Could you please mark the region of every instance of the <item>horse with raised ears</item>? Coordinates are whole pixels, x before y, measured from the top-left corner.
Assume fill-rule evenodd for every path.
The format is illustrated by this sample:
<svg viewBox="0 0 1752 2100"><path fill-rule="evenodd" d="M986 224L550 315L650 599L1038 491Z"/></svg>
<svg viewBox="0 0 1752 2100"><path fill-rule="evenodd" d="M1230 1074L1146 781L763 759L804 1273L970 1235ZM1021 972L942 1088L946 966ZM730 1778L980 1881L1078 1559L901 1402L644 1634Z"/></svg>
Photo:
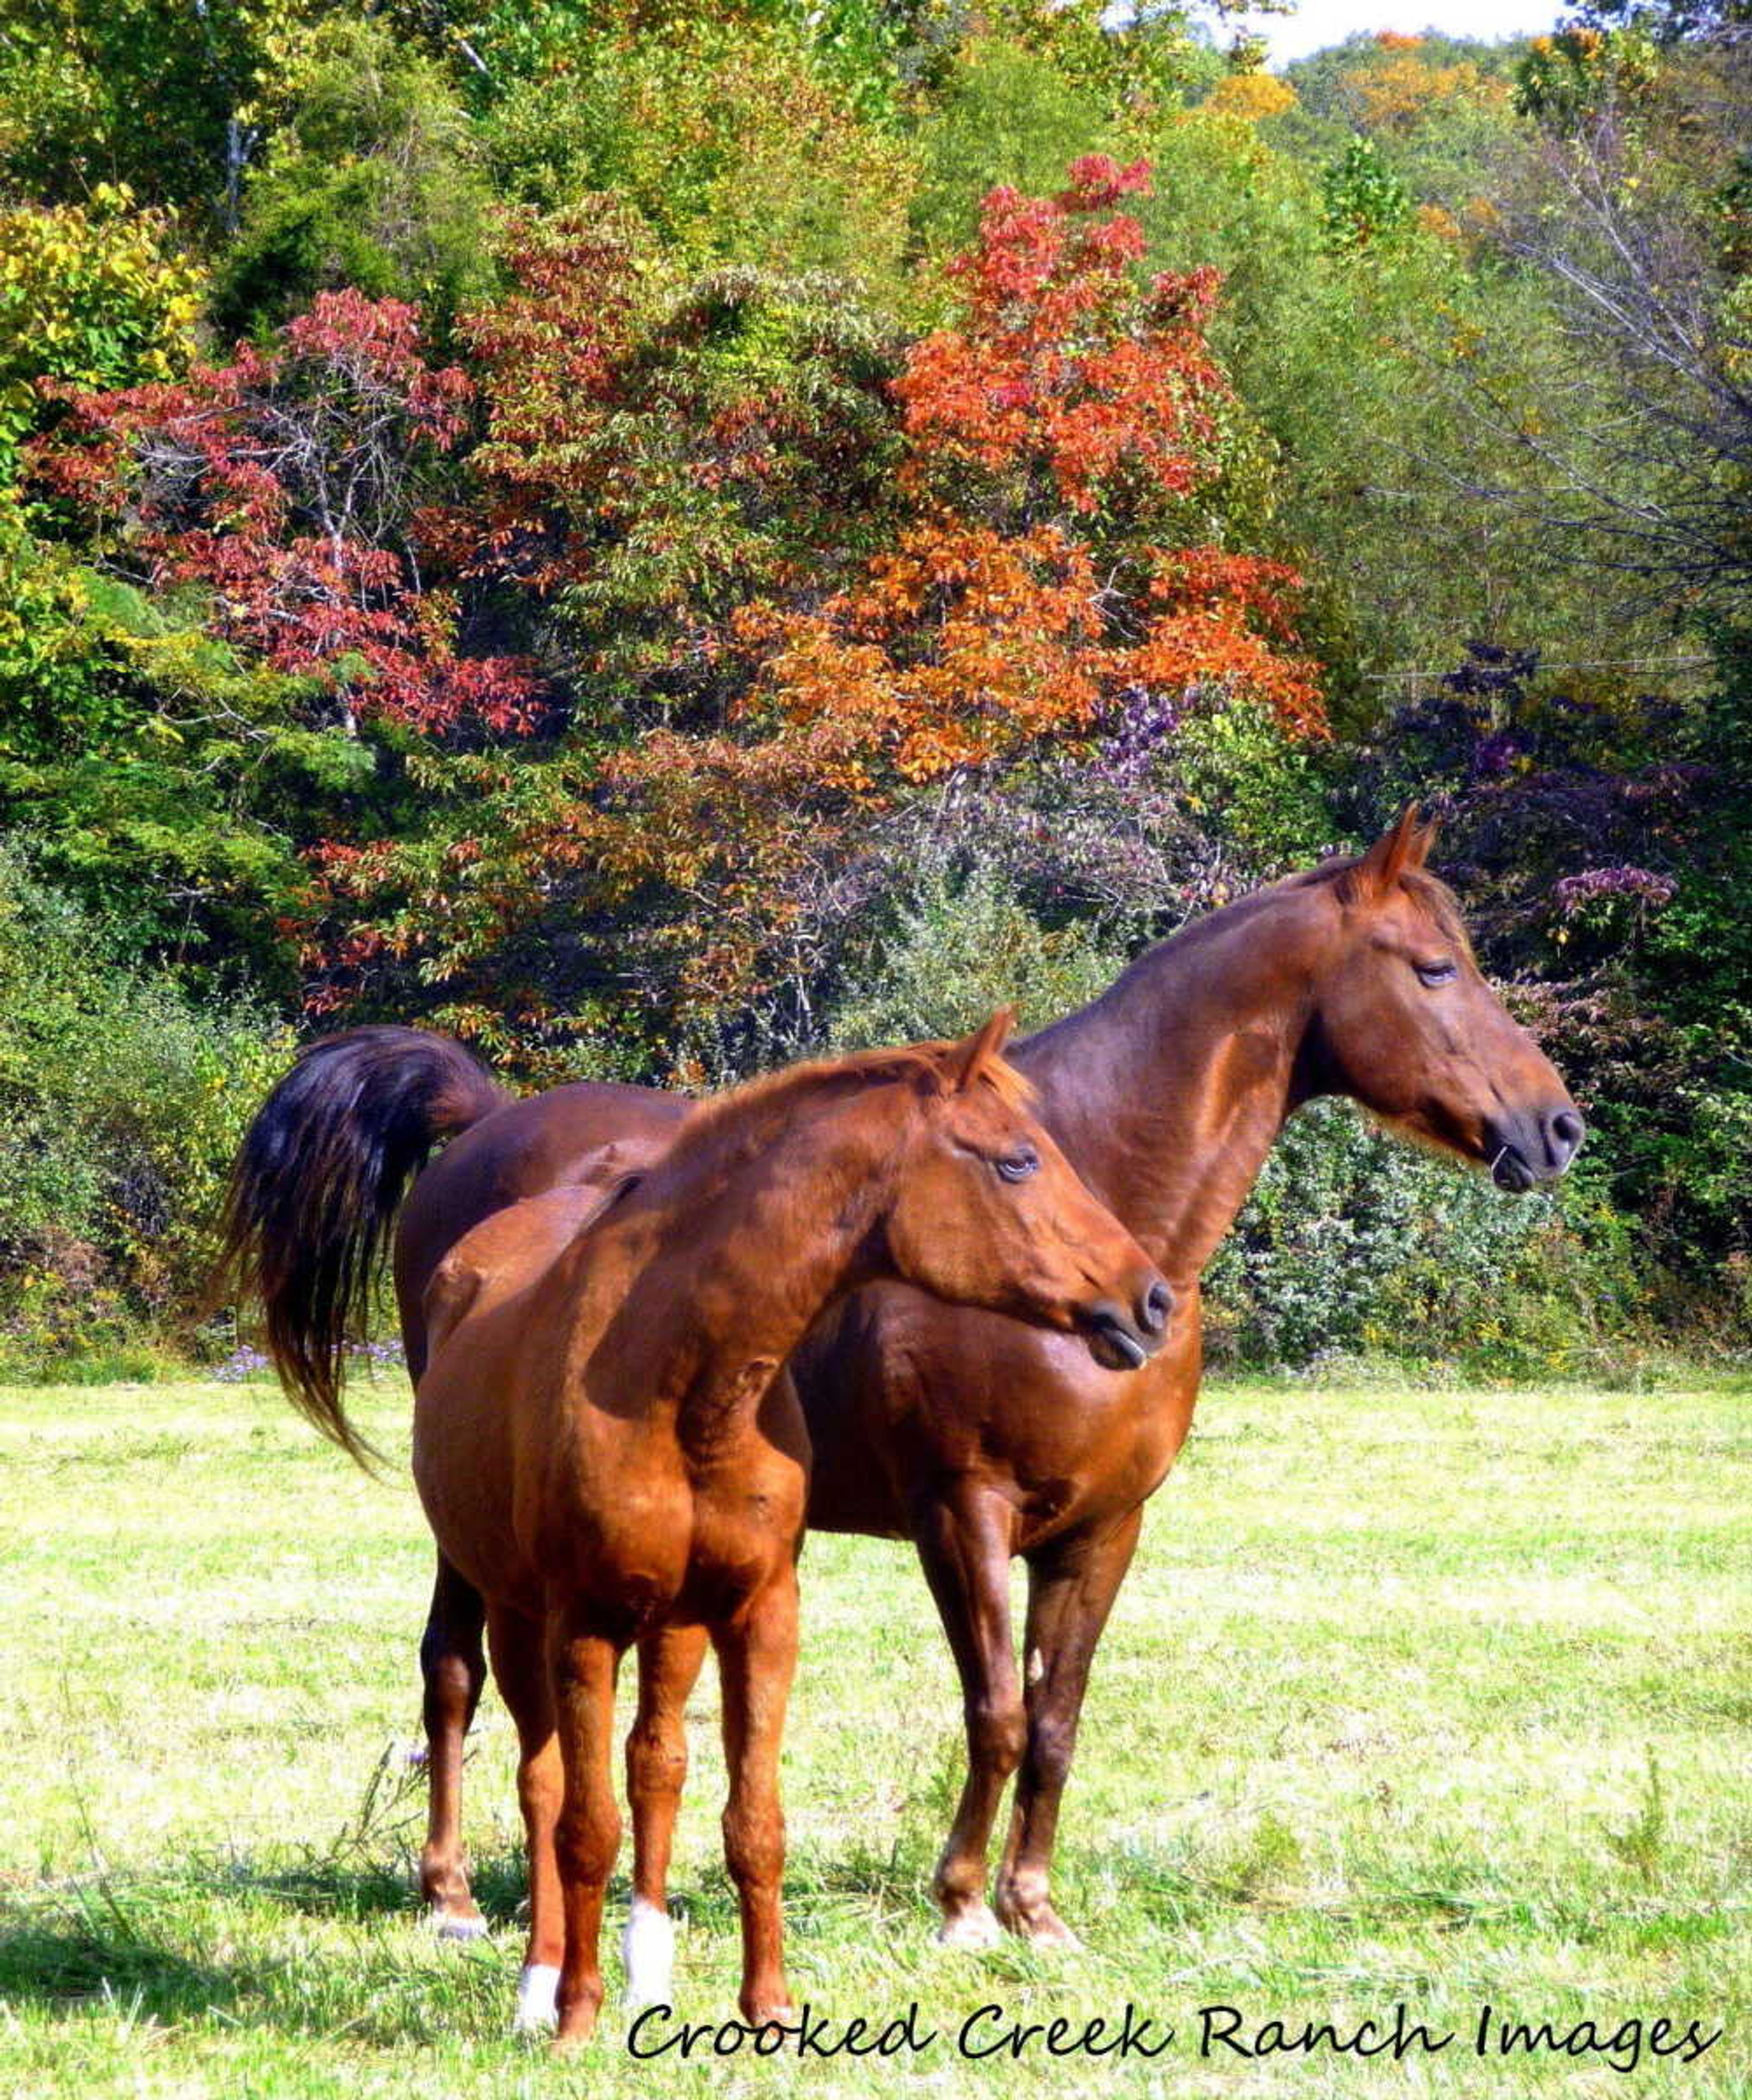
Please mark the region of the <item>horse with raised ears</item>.
<svg viewBox="0 0 1752 2100"><path fill-rule="evenodd" d="M792 1363L814 1452L808 1521L822 1528L912 1540L940 1612L963 1684L969 1774L934 1881L947 1943L978 1947L1005 1927L1039 1943L1075 1943L1050 1900L1048 1866L1092 1657L1138 1537L1144 1502L1166 1476L1189 1427L1201 1374L1198 1279L1288 1116L1317 1096L1343 1095L1518 1192L1563 1172L1582 1138L1582 1122L1560 1077L1479 973L1454 898L1425 867L1433 833L1409 810L1362 856L1331 859L1215 912L1141 955L1101 998L1011 1051L1037 1090L1039 1116L1080 1173L1158 1263L1176 1298L1167 1347L1130 1374L1096 1377L1085 1351L997 1316L941 1306L898 1284L858 1291L810 1332ZM522 1197L587 1180L608 1159L656 1153L684 1127L693 1105L655 1090L583 1083L512 1101L458 1045L417 1030L372 1028L316 1044L264 1105L245 1144L234 1183L230 1242L240 1281L263 1303L269 1344L291 1394L328 1427L349 1335L364 1323L372 1263L407 1183L440 1136L454 1140L412 1189L395 1238L395 1274L410 1371L417 1378L427 1348L421 1298L432 1273L463 1232ZM479 1596L441 1556L422 1654L432 1791L421 1883L441 1930L463 1935L482 1929L464 1871L459 1794L462 1741L483 1680ZM642 1713L629 1755L634 1778L673 1766L679 1713ZM1019 1670L1009 1607L1008 1560L1026 1560L1029 1601ZM998 1806L1013 1774L1016 1800L989 1904L987 1856Z"/></svg>
<svg viewBox="0 0 1752 2100"><path fill-rule="evenodd" d="M1091 1196L1026 1107L1030 1088L1000 1056L1007 1013L962 1043L925 1045L797 1068L705 1104L660 1159L609 1188L554 1190L493 1215L449 1251L424 1294L429 1359L417 1387L413 1472L442 1554L486 1601L494 1670L517 1723L532 1908L519 2008L527 2024L557 2009L563 2042L589 2035L603 1992L598 1951L605 1890L620 1834L610 1768L615 1675L624 1650L639 1645L643 1714L679 1712L710 1639L720 1659L729 1789L723 1838L742 1908L744 2016L761 2025L789 2010L781 1957L779 1741L797 1646L796 1560L802 1534L810 1445L785 1360L823 1310L851 1289L884 1278L1061 1334L1111 1373L1142 1365L1161 1346L1171 1313L1168 1288L1134 1240ZM628 1941L629 1992L642 2002L668 1997L667 1921L660 1892L680 1785L673 1769L662 1784L634 1783L639 1902Z"/></svg>

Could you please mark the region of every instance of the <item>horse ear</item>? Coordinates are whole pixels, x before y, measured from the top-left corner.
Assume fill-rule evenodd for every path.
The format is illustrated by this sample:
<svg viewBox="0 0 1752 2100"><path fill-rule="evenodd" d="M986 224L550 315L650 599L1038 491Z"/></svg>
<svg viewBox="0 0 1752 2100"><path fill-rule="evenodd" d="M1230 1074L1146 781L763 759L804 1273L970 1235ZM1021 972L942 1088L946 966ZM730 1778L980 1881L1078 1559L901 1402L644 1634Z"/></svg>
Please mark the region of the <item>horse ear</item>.
<svg viewBox="0 0 1752 2100"><path fill-rule="evenodd" d="M1419 826L1418 805L1414 802L1407 804L1394 825L1379 837L1348 874L1343 893L1345 902L1363 902L1387 895L1396 885L1406 867L1420 866L1433 826L1427 835Z"/></svg>
<svg viewBox="0 0 1752 2100"><path fill-rule="evenodd" d="M1015 1019L1014 1008L1007 1006L996 1010L976 1032L950 1049L945 1068L946 1092L961 1092L973 1085L987 1065L1000 1055L1013 1030Z"/></svg>
<svg viewBox="0 0 1752 2100"><path fill-rule="evenodd" d="M1415 867L1425 867L1441 828L1441 820L1439 816L1431 818L1420 827L1414 841L1408 865Z"/></svg>

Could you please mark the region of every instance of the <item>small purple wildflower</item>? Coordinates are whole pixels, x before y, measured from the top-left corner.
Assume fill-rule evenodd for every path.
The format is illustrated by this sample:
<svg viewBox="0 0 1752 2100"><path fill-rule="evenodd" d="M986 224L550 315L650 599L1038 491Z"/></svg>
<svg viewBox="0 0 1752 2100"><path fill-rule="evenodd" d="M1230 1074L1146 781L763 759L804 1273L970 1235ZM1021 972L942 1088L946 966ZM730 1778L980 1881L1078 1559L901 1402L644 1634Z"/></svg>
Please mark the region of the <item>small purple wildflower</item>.
<svg viewBox="0 0 1752 2100"><path fill-rule="evenodd" d="M1096 774L1119 787L1136 784L1148 771L1158 751L1174 737L1183 720L1185 695L1176 696L1141 686L1128 688L1111 730L1103 739L1092 767Z"/></svg>
<svg viewBox="0 0 1752 2100"><path fill-rule="evenodd" d="M1678 887L1674 879L1649 870L1630 865L1617 867L1590 870L1559 880L1553 886L1551 898L1564 917L1572 918L1593 903L1604 900L1631 898L1657 910L1671 900Z"/></svg>
<svg viewBox="0 0 1752 2100"><path fill-rule="evenodd" d="M246 1345L239 1348L215 1370L213 1375L219 1383L240 1383L250 1375L269 1368L269 1360L266 1355L252 1347Z"/></svg>

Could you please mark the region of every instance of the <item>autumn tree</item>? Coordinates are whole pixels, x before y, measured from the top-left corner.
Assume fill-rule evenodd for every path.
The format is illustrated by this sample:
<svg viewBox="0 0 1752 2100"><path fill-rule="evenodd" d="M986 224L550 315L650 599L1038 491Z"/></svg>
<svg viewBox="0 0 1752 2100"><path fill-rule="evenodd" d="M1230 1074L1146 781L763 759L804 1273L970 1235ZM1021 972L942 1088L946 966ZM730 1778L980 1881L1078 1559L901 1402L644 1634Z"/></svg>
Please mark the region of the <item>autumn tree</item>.
<svg viewBox="0 0 1752 2100"><path fill-rule="evenodd" d="M885 539L852 562L843 527L820 560L804 560L813 515L835 515L826 492L868 470L868 456L841 458L767 389L740 412L754 447L709 462L697 437L678 463L695 489L739 491L741 523L763 482L783 492L758 524L766 571L759 592L735 593L709 631L672 633L689 656L713 667L717 713L657 722L591 764L557 767L549 801L523 796L513 825L469 826L467 887L490 887L502 928L546 906L558 867L571 871L574 911L612 915L624 950L618 966L651 1011L722 1018L812 968L811 889L898 799L992 765L1075 744L1145 692L1192 707L1240 695L1270 710L1292 735L1317 735L1322 724L1312 668L1289 651L1289 571L1212 542L1198 499L1219 472L1230 396L1204 337L1218 284L1213 272L1143 276L1141 230L1116 205L1147 184L1147 170L1088 158L1056 199L993 192L975 245L954 267L958 321L914 343L892 390L899 425ZM637 299L609 290L595 329L564 339L566 404L539 387L501 423L483 461L508 490L560 426L576 432L569 497L536 529L527 485L492 526L494 542L562 592L584 592L636 541L676 535L672 486L625 477L629 392L648 383L649 354L630 355ZM390 870L330 867L333 905L367 898ZM499 315L481 346L491 364L527 320ZM450 948L451 959L476 981L492 957ZM717 446L736 424L705 423ZM395 938L418 941L404 915Z"/></svg>
<svg viewBox="0 0 1752 2100"><path fill-rule="evenodd" d="M159 589L193 585L209 594L211 629L281 673L307 682L317 710L351 730L360 713L381 714L430 735L474 719L493 731L525 726L532 703L529 678L514 661L466 654L458 643L456 598L424 585L409 526L431 470L461 439L473 387L459 368L434 368L423 356L414 309L348 291L322 294L266 349L241 343L230 364L197 365L189 378L93 395L51 387L68 408L67 427L32 452L33 474L44 491L75 505L85 518L117 520L111 558Z"/></svg>

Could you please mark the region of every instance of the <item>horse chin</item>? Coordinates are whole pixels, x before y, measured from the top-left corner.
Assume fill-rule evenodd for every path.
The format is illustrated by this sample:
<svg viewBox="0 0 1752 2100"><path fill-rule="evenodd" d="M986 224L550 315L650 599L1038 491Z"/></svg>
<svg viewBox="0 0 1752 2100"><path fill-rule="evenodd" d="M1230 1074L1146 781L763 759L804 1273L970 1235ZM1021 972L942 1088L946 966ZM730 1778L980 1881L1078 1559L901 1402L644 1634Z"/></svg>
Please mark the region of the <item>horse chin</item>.
<svg viewBox="0 0 1752 2100"><path fill-rule="evenodd" d="M1504 1146L1488 1165L1493 1184L1500 1190L1516 1195L1525 1195L1536 1187L1539 1178L1520 1153L1512 1148Z"/></svg>
<svg viewBox="0 0 1752 2100"><path fill-rule="evenodd" d="M1148 1352L1134 1338L1116 1326L1091 1326L1086 1332L1087 1343L1093 1359L1103 1367L1114 1371L1134 1370L1142 1367L1148 1360Z"/></svg>
<svg viewBox="0 0 1752 2100"><path fill-rule="evenodd" d="M1376 1121L1394 1135L1426 1152L1451 1161L1457 1161L1487 1173L1498 1191L1521 1196L1534 1189L1543 1178L1517 1146L1487 1132L1463 1139L1436 1128L1422 1117L1376 1115Z"/></svg>

